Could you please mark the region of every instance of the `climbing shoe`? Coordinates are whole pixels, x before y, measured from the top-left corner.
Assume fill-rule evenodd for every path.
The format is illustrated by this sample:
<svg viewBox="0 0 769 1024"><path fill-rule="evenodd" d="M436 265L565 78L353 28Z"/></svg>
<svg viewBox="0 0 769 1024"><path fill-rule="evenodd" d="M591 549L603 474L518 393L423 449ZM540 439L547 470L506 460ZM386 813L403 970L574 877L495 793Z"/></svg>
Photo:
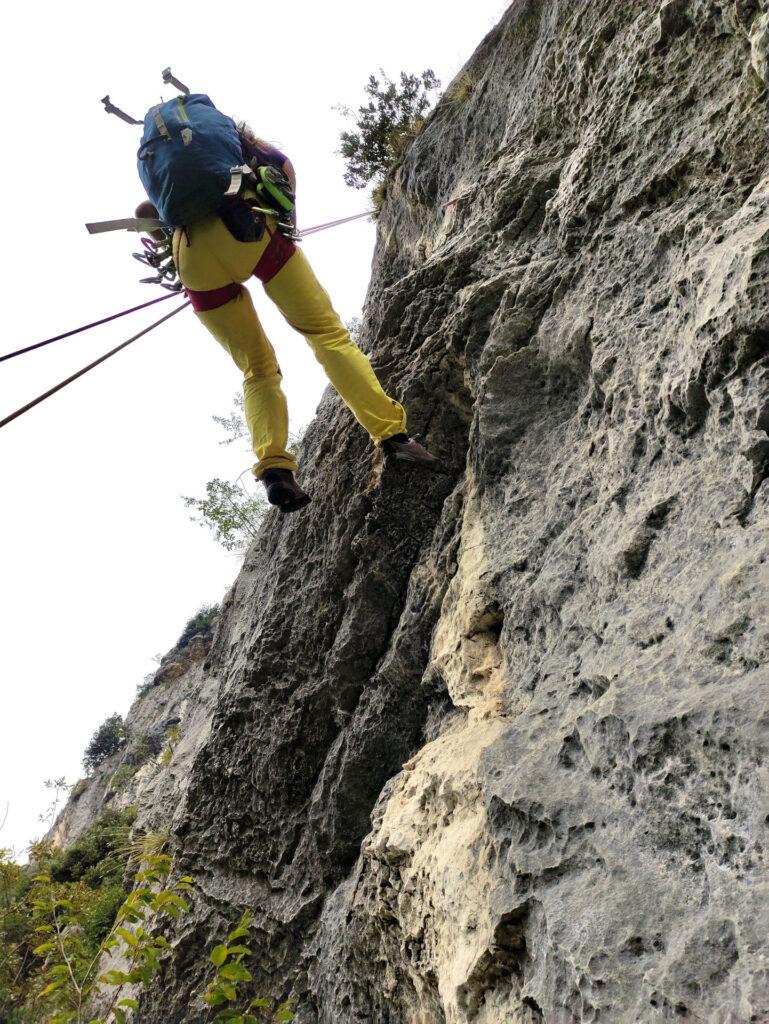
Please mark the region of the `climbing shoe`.
<svg viewBox="0 0 769 1024"><path fill-rule="evenodd" d="M266 488L267 501L278 508L283 513L289 513L297 511L309 504L311 497L300 486L296 481L292 472L285 469L271 469L264 472L260 478Z"/></svg>
<svg viewBox="0 0 769 1024"><path fill-rule="evenodd" d="M427 468L438 468L441 461L415 440L404 433L400 433L386 439L380 444L386 455L396 461L411 464Z"/></svg>

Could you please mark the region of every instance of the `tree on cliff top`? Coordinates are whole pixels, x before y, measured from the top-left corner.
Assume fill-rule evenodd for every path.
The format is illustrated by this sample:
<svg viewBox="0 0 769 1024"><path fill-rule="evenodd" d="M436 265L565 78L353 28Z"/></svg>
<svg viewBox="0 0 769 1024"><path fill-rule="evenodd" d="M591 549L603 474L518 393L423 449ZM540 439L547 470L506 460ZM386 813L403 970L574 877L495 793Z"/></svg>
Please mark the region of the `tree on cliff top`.
<svg viewBox="0 0 769 1024"><path fill-rule="evenodd" d="M401 71L399 85L394 82L380 69L381 80L371 74L364 89L370 101L358 107L355 113L349 108L341 105L335 108L355 121L356 131L342 132L340 154L346 159L345 183L356 188L363 188L370 182L381 182L401 156L405 142L419 133L424 122L424 116L431 104L430 94L441 86L432 69L426 69L419 75L409 75Z"/></svg>
<svg viewBox="0 0 769 1024"><path fill-rule="evenodd" d="M104 762L107 758L125 745L127 737L123 718L118 714L113 714L105 720L93 735L84 753L83 766L89 775Z"/></svg>

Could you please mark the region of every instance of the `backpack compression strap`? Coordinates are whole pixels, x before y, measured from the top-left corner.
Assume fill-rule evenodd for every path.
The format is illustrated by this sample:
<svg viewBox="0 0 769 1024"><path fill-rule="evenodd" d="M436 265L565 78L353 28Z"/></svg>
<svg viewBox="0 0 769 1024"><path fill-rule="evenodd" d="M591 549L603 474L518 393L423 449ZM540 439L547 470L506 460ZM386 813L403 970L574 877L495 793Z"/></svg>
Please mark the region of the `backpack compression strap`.
<svg viewBox="0 0 769 1024"><path fill-rule="evenodd" d="M160 105L157 105L152 111L154 121L160 135L166 141L170 141L170 134L166 125L160 113Z"/></svg>

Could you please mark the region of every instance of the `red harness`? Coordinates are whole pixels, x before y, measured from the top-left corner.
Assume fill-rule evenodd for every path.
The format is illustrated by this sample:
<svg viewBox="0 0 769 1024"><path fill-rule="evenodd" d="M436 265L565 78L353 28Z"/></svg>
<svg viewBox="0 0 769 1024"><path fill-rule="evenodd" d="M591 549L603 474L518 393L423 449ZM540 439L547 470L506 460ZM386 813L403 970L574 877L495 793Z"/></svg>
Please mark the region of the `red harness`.
<svg viewBox="0 0 769 1024"><path fill-rule="evenodd" d="M272 280L287 262L296 250L296 245L280 232L275 231L252 273L256 277L265 285ZM200 291L184 289L195 312L204 312L218 308L240 295L243 286L238 283L232 283L219 288Z"/></svg>

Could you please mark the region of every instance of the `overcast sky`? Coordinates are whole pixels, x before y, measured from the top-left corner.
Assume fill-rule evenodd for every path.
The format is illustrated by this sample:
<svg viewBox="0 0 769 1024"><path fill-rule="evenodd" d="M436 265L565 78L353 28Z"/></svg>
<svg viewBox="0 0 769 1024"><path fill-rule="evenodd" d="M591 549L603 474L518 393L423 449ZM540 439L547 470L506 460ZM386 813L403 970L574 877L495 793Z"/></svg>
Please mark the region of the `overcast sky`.
<svg viewBox="0 0 769 1024"><path fill-rule="evenodd" d="M297 168L300 228L366 210L367 196L344 186L338 138L346 124L333 105L358 106L369 73L434 69L445 87L508 6L500 0L448 6L444 0L390 0L382 5L340 0L260 4L249 24L247 7L175 4L15 3L4 16L2 52L5 259L1 354L164 293L139 281L143 268L131 258L139 236L122 233L90 237L83 223L131 215L142 194L134 166L139 130L103 113L102 95L139 119L151 104L176 93L162 85L161 70L170 65L176 77L286 150ZM212 476L233 479L251 464L248 450L220 447L221 433L210 417L229 413L241 380L235 367L188 310L0 431L1 513L0 548L0 824L0 845L22 851L43 829L37 818L48 802L43 780L59 775L76 782L84 748L97 726L112 712L126 713L141 679L154 668L153 656L172 647L188 618L203 604L218 602L237 574L239 559L223 551L204 528L191 522L180 495L200 495ZM175 300L0 365L0 419L169 310ZM361 312L373 252L374 227L365 220L308 238L302 246L345 322ZM255 282L251 290L282 367L294 430L311 420L326 381L302 338L285 326Z"/></svg>

